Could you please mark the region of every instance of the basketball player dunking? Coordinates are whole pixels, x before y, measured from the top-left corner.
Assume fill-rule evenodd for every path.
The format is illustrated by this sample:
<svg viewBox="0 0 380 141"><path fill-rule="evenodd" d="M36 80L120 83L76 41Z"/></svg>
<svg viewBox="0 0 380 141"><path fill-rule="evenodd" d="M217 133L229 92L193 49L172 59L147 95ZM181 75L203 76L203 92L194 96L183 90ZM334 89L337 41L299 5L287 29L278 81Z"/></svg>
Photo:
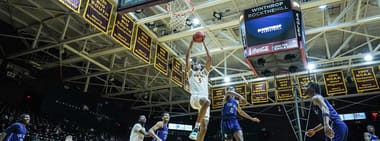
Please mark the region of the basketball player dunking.
<svg viewBox="0 0 380 141"><path fill-rule="evenodd" d="M186 66L185 70L187 74L189 82L190 88L191 97L190 100L191 107L198 110L198 116L193 130L189 136L190 139L199 141L203 141L207 130L207 126L209 121L210 110L209 108L210 104L210 100L208 98L208 75L210 70L211 62L211 57L207 48L204 42L203 43L207 56L207 60L204 68L202 68L201 64L197 63L192 65L190 63L190 54L193 43L193 41L191 41L190 45L187 51L186 58Z"/></svg>

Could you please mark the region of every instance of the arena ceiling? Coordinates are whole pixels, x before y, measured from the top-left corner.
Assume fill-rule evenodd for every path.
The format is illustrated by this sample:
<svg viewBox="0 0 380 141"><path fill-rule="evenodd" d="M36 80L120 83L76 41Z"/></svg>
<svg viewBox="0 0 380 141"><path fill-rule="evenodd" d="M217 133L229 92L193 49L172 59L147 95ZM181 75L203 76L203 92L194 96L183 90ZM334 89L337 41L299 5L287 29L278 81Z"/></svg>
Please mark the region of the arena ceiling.
<svg viewBox="0 0 380 141"><path fill-rule="evenodd" d="M159 111L163 110L181 113L191 113L192 111L188 103L189 94L170 81L169 77L163 75L153 67L153 63L147 64L133 55L131 51L123 47L109 37L111 29L108 30L108 35L100 32L85 21L82 17L85 5L83 1L80 14L73 12L56 0L0 0L0 14L1 20L13 26L17 31L17 35L11 35L1 34L0 36L23 39L25 47L15 52L6 51L11 47L3 47L4 53L7 59L25 62L40 70L45 70L55 68L61 68L74 70L67 74L63 73L65 83L76 85L85 91L93 87L103 88L102 95L107 98L123 100L132 104L134 110ZM194 32L199 31L205 32L207 36L205 42L210 50L213 60L209 83L211 87L219 87L238 84L242 84L260 80L267 80L272 81L275 77L266 77L256 78L244 60L242 44L240 40L239 19L242 10L272 2L272 0L193 0L195 10L189 18L200 18L201 26L192 28L190 26L181 31L173 32L168 25L170 17L164 8L165 4L144 8L142 12L130 12L129 16L139 25L146 29L153 37L154 42L159 42L169 49L170 53L184 62L185 53ZM316 73L337 69L348 70L353 67L380 63L380 0L303 0L301 4L305 24L307 60L317 65ZM199 44L195 44L192 57L205 61L205 52ZM374 60L368 64L363 63L363 56L367 53L374 55ZM220 20L213 16L213 12L219 12L223 15ZM232 81L227 84L223 81L225 77L229 77ZM326 4L328 8L322 9L318 6Z"/></svg>

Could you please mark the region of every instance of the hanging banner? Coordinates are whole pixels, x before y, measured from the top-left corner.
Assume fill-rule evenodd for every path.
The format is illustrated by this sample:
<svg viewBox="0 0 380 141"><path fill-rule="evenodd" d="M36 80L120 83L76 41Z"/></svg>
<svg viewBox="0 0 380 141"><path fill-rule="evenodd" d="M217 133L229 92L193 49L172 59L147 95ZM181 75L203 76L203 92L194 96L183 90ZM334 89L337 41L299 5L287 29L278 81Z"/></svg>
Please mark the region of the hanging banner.
<svg viewBox="0 0 380 141"><path fill-rule="evenodd" d="M111 36L112 38L113 39L124 47L130 50L131 50L132 39L133 35L134 25L135 25L131 18L130 19L127 15L127 13L121 14L122 13L118 13L115 15L115 19L114 22Z"/></svg>
<svg viewBox="0 0 380 141"><path fill-rule="evenodd" d="M236 92L241 95L246 99L247 99L246 86L244 83L243 85L239 85L235 86L234 85L235 91ZM243 103L243 102L239 100L239 102L240 106L244 106L248 104L249 103Z"/></svg>
<svg viewBox="0 0 380 141"><path fill-rule="evenodd" d="M81 2L83 1L80 0L57 0L60 2L70 9L76 13L79 13L80 11Z"/></svg>
<svg viewBox="0 0 380 141"><path fill-rule="evenodd" d="M293 89L292 85L291 80L290 78L282 78L275 80L276 94L276 100L281 101L290 100L294 99L293 94Z"/></svg>
<svg viewBox="0 0 380 141"><path fill-rule="evenodd" d="M323 77L325 86L326 92L328 96L332 96L340 94L345 94L347 93L347 89L346 84L344 78L343 71L334 71L332 72L327 72L323 73Z"/></svg>
<svg viewBox="0 0 380 141"><path fill-rule="evenodd" d="M152 45L152 37L140 26L138 26L137 30L135 36L136 34L135 42L135 46L133 50L133 54L143 61L148 64L150 64L150 57L152 48L151 43Z"/></svg>
<svg viewBox="0 0 380 141"><path fill-rule="evenodd" d="M114 6L112 2L108 0L88 0L86 6L85 11L83 16L85 20L99 30L106 34L109 26L110 20L113 10Z"/></svg>
<svg viewBox="0 0 380 141"><path fill-rule="evenodd" d="M310 82L317 82L316 77L316 75L315 74L311 74L309 75L297 76L297 80L299 85L298 84L298 89L300 93L300 97L302 98L306 98L305 91L306 90L304 86L308 84Z"/></svg>
<svg viewBox="0 0 380 141"><path fill-rule="evenodd" d="M183 76L184 72L182 70L182 65L180 61L175 58L173 58L172 65L172 69L170 78L171 80L172 81L179 86L182 87L183 80Z"/></svg>
<svg viewBox="0 0 380 141"><path fill-rule="evenodd" d="M212 109L218 109L222 108L224 95L226 91L227 90L223 87L224 88L213 88L211 89L211 93L212 105L211 103Z"/></svg>
<svg viewBox="0 0 380 141"><path fill-rule="evenodd" d="M162 44L157 43L156 45L156 49L154 61L154 68L156 69L163 74L166 75L168 74L168 68L169 54L168 50L161 45Z"/></svg>
<svg viewBox="0 0 380 141"><path fill-rule="evenodd" d="M268 86L268 81L261 81L263 82L259 82L251 83L251 102L252 104L261 103L265 103L269 101L268 93L268 89L269 85Z"/></svg>
<svg viewBox="0 0 380 141"><path fill-rule="evenodd" d="M374 72L374 71L373 67L366 67L364 68L360 68L352 69L352 75L355 81L356 88L358 92L362 92L367 91L379 89L379 87L376 76Z"/></svg>

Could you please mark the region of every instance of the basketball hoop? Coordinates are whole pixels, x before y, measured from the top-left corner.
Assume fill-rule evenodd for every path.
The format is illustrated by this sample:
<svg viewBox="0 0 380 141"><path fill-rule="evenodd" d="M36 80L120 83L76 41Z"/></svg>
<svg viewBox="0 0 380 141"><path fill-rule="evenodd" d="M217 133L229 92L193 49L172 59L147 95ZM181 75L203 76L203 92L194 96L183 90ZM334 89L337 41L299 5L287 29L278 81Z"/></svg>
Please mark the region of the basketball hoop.
<svg viewBox="0 0 380 141"><path fill-rule="evenodd" d="M193 4L191 0L174 0L166 4L166 9L170 16L170 20L169 25L174 32L174 30L178 31L184 29L184 28L186 24L186 19L191 15L194 10L194 8Z"/></svg>

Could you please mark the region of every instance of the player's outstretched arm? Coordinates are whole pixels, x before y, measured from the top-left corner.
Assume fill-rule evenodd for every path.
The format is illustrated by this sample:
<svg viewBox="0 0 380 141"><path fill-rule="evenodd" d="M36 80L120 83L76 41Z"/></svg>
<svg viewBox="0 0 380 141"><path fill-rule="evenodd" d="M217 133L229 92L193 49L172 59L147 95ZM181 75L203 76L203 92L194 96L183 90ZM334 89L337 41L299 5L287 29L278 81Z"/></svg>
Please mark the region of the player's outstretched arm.
<svg viewBox="0 0 380 141"><path fill-rule="evenodd" d="M225 101L226 99L226 98L230 96L235 97L236 97L241 101L247 103L249 102L243 97L243 96L238 93L234 91L228 91L226 92Z"/></svg>
<svg viewBox="0 0 380 141"><path fill-rule="evenodd" d="M190 69L191 65L190 60L190 56L191 50L193 43L193 41L191 41L188 49L186 55L186 61L185 72L188 73Z"/></svg>
<svg viewBox="0 0 380 141"><path fill-rule="evenodd" d="M329 117L330 113L328 108L325 102L324 101L323 97L319 95L314 95L316 96L313 96L312 100L314 104L315 105L316 105L321 109L323 121L323 125L324 131L326 136L330 138L334 137L334 132L329 124L330 123L330 119Z"/></svg>
<svg viewBox="0 0 380 141"><path fill-rule="evenodd" d="M237 110L239 114L239 115L254 122L260 123L259 122L261 121L257 118L254 118L252 117L244 111L243 111L240 106L239 104Z"/></svg>
<svg viewBox="0 0 380 141"><path fill-rule="evenodd" d="M145 129L141 129L138 131L144 135L144 136L151 137L149 133L148 132L147 133Z"/></svg>
<svg viewBox="0 0 380 141"><path fill-rule="evenodd" d="M203 45L205 49L207 57L207 60L205 65L205 69L209 72L211 68L212 58L206 45L204 41L203 44Z"/></svg>
<svg viewBox="0 0 380 141"><path fill-rule="evenodd" d="M7 135L13 133L15 131L19 130L19 125L18 127L15 123L13 124L8 127L2 132L0 132L0 141L3 141Z"/></svg>
<svg viewBox="0 0 380 141"><path fill-rule="evenodd" d="M132 129L134 129L133 132L138 132L144 135L145 136L150 136L148 132L147 133L144 127L143 129L143 126L139 124L135 124L134 128Z"/></svg>
<svg viewBox="0 0 380 141"><path fill-rule="evenodd" d="M321 124L320 124L315 127L311 129L310 129L306 132L306 136L311 137L315 135L315 133L316 133L323 129L323 125Z"/></svg>
<svg viewBox="0 0 380 141"><path fill-rule="evenodd" d="M156 139L156 141L162 141L155 133L155 131L163 127L163 123L164 122L160 121L158 122L152 127L148 130L150 136Z"/></svg>

